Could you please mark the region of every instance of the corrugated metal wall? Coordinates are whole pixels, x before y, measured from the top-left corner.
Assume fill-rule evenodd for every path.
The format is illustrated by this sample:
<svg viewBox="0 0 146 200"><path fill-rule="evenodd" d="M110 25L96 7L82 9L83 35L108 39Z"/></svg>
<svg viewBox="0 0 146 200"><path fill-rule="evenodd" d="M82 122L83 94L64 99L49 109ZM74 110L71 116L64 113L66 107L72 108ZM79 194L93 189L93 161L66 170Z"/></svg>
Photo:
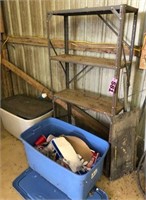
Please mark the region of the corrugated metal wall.
<svg viewBox="0 0 146 200"><path fill-rule="evenodd" d="M146 15L146 0L95 0L29 0L6 0L3 2L4 18L6 26L6 33L10 36L38 36L47 38L46 17L47 11L74 8L91 7L111 5L126 4L139 8L139 14L136 35L135 45L142 45L142 38L145 27L144 26ZM8 44L9 60L17 66L50 89L50 75L48 57L48 49L45 47L30 46L28 45ZM77 18L73 17L70 21L71 26L70 33L70 39L72 40L87 41L105 43L115 43L115 37L111 31L104 25L100 19L95 16L86 16ZM84 79L79 79L75 86L81 88L93 91L107 95L109 85L113 76L112 70L94 68L87 73L84 71L85 77ZM132 69L131 84L129 92L129 98L132 102L132 106L142 106L146 93L146 74L145 70L139 70L138 65L139 60L134 57L135 64L133 64ZM14 94L23 93L34 95L40 95L37 91L20 78L13 74L12 77ZM63 39L63 19L60 17L55 17L51 27L51 36L54 38ZM62 69L57 67L59 64L54 62L53 79L56 92L64 87L63 74ZM130 15L128 15L125 27L125 36L128 40L132 21ZM87 55L100 55L92 52L81 52L75 52L75 53ZM112 16L108 16L109 20L116 26L117 22ZM121 85L121 91L119 95L122 99L123 94L123 90ZM100 54L103 57L108 55ZM76 73L73 70L71 74Z"/></svg>

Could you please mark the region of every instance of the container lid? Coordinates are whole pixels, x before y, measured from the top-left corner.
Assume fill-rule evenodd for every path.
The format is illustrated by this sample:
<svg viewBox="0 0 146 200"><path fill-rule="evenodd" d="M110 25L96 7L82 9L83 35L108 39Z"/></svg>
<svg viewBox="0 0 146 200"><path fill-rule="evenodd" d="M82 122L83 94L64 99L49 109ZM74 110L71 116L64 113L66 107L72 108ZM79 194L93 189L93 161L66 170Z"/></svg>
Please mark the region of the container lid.
<svg viewBox="0 0 146 200"><path fill-rule="evenodd" d="M39 99L37 98L24 95L16 95L14 96L13 96L6 98L1 101L1 107L7 111L15 115L25 119L33 119L41 116L52 110L52 102L48 101L49 100Z"/></svg>
<svg viewBox="0 0 146 200"><path fill-rule="evenodd" d="M19 176L13 181L13 185L16 190L25 198L23 199L28 199L33 200L38 199L42 200L47 199L52 199L50 200L56 199L63 200L67 199L69 200L69 197L49 182L40 175L35 171L30 168L29 168L26 170ZM108 198L105 192L98 188L94 188L94 191L90 192L89 196L88 196L87 200L108 200Z"/></svg>

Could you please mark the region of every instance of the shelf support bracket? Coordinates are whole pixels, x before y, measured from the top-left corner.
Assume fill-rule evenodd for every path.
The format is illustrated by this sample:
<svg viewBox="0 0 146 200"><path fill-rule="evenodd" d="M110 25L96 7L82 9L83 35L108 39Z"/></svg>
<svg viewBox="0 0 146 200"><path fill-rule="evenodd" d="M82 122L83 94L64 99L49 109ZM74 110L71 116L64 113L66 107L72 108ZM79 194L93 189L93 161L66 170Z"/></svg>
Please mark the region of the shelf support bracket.
<svg viewBox="0 0 146 200"><path fill-rule="evenodd" d="M90 66L87 65L86 64L82 70L79 70L81 71L77 73L69 82L69 84L75 79L84 71L86 70L84 69L86 69ZM86 73L90 71L91 69L92 71L93 66L91 67L90 68ZM78 78L77 80L79 80Z"/></svg>
<svg viewBox="0 0 146 200"><path fill-rule="evenodd" d="M120 16L116 9L113 7L111 7L111 9L112 13L116 15L120 21Z"/></svg>
<svg viewBox="0 0 146 200"><path fill-rule="evenodd" d="M118 34L116 30L112 27L112 25L99 14L98 15L98 16L110 29L114 32L117 37L118 35ZM130 45L124 40L123 39L123 44L124 42L126 46L130 49Z"/></svg>
<svg viewBox="0 0 146 200"><path fill-rule="evenodd" d="M49 41L52 48L56 56L58 55L57 52L54 47L51 41L52 40ZM65 73L66 73L65 69L62 63L61 62L60 60L59 62L64 72Z"/></svg>

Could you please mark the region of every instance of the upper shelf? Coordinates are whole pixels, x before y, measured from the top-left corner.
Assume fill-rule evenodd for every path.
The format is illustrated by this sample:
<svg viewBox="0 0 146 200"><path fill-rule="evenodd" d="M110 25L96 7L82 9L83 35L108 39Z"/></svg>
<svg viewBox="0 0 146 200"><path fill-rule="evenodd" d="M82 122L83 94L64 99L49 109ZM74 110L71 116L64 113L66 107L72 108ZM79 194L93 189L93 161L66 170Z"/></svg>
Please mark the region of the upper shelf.
<svg viewBox="0 0 146 200"><path fill-rule="evenodd" d="M71 55L69 54L61 54L63 55L51 56L50 58L51 60L55 60L57 61L73 63L87 65L95 66L99 67L112 69L116 69L115 60L113 59L100 58L88 56ZM122 61L121 65L120 69L121 68L125 67L125 65L123 61Z"/></svg>
<svg viewBox="0 0 146 200"><path fill-rule="evenodd" d="M64 10L52 11L48 12L48 14L57 15L68 16L85 15L89 15L106 14L113 14L112 10L114 9L118 12L120 11L121 7L125 7L125 12L128 13L135 13L139 10L138 9L127 5L128 4L122 4L120 5L112 6L96 7L89 7L77 9L70 9Z"/></svg>

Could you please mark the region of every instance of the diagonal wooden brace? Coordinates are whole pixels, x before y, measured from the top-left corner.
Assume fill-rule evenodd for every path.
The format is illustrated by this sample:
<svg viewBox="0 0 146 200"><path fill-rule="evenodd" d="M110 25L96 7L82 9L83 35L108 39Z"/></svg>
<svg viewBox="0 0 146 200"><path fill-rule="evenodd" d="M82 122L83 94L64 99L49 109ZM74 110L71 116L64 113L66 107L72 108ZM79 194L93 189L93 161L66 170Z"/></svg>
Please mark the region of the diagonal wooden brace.
<svg viewBox="0 0 146 200"><path fill-rule="evenodd" d="M72 112L73 116L77 117L78 118L89 127L93 129L91 130L95 130L95 133L99 133L102 138L107 138L109 130L102 124L85 112L78 108L74 106L72 106ZM4 66L16 74L23 79L28 83L38 90L38 91L46 93L48 98L53 99L53 93L47 88L43 85L27 74L20 69L16 66L7 60L3 58L2 59L2 65ZM55 102L65 109L66 111L67 109L67 104L63 101L59 99L56 99Z"/></svg>

